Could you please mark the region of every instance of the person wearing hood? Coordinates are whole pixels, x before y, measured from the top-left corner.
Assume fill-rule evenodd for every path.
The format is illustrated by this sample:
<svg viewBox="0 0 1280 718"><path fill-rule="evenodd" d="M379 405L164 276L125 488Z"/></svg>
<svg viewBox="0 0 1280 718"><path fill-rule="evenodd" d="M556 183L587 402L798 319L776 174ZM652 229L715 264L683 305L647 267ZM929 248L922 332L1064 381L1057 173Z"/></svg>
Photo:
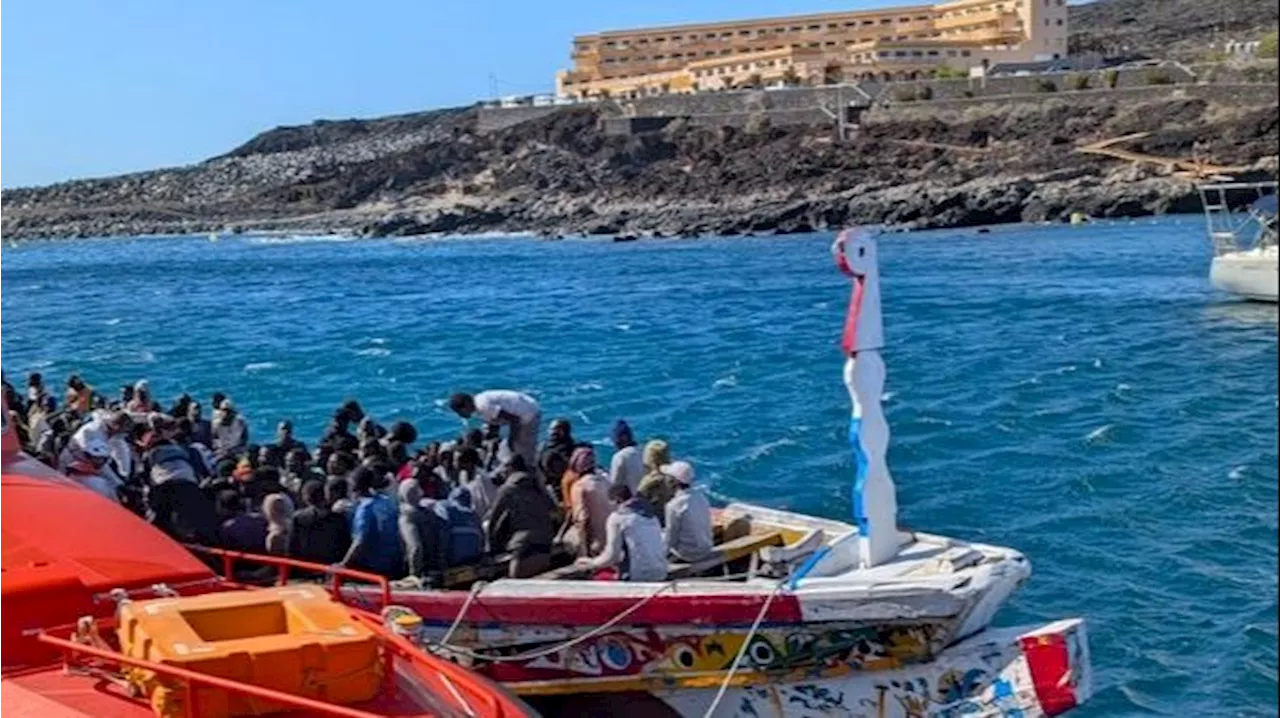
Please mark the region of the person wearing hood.
<svg viewBox="0 0 1280 718"><path fill-rule="evenodd" d="M610 435L616 451L611 459L608 479L611 485L625 484L634 494L638 489L640 482L646 473L643 458L634 438L632 430L625 420L617 420Z"/></svg>
<svg viewBox="0 0 1280 718"><path fill-rule="evenodd" d="M200 488L189 450L173 439L177 424L170 417L153 414L151 436L142 464L149 483L146 497L148 521L180 541L210 545L217 538L217 524L215 508L209 498Z"/></svg>
<svg viewBox="0 0 1280 718"><path fill-rule="evenodd" d="M212 449L216 455L223 456L232 454L246 447L249 441L249 433L247 425L244 419L238 412L230 399L224 399L215 411L212 423Z"/></svg>
<svg viewBox="0 0 1280 718"><path fill-rule="evenodd" d="M82 484L96 493L114 502L119 502L119 485L114 479L107 476L108 472L104 470L111 452L105 441L96 437L89 440L81 452L69 462L64 471L66 476Z"/></svg>
<svg viewBox="0 0 1280 718"><path fill-rule="evenodd" d="M595 558L578 558L578 565L592 571L614 567L618 568L621 580L639 582L666 581L668 568L662 530L653 506L641 496L632 496L626 485L610 486L609 496L616 508L607 521L605 547Z"/></svg>
<svg viewBox="0 0 1280 718"><path fill-rule="evenodd" d="M666 505L664 537L670 553L676 560L688 563L696 562L710 555L714 549L714 543L710 504L705 492L694 485L695 473L692 465L684 461L678 461L662 466L663 473L674 478L676 493Z"/></svg>
<svg viewBox="0 0 1280 718"><path fill-rule="evenodd" d="M296 558L321 564L330 565L340 561L349 549L351 538L349 523L345 515L332 510L323 481L309 480L302 485L300 493L304 508L294 514L291 553Z"/></svg>
<svg viewBox="0 0 1280 718"><path fill-rule="evenodd" d="M612 507L608 492L609 484L597 469L594 451L589 445L576 449L570 461L570 468L566 475L564 487L567 492L566 509L568 516L564 536L566 544L579 556L590 557L598 555L603 549L607 538L606 526Z"/></svg>
<svg viewBox="0 0 1280 718"><path fill-rule="evenodd" d="M465 487L460 486L452 490L447 500L435 502L435 512L443 523L446 562L449 567L474 564L479 561L484 552L485 539L480 518L473 509L471 492Z"/></svg>
<svg viewBox="0 0 1280 718"><path fill-rule="evenodd" d="M103 469L108 478L118 483L124 483L133 475L134 451L129 439L133 423L128 414L122 411L111 412L103 410L94 412L87 421L76 429L59 453L58 468L65 471L68 463L78 457L91 439L101 439L106 443L110 452L110 460Z"/></svg>
<svg viewBox="0 0 1280 718"><path fill-rule="evenodd" d="M506 425L508 430L507 443L512 452L522 455L527 467L537 466L537 444L542 415L541 407L534 398L522 392L507 390L487 390L474 395L459 393L452 395L449 401L450 408L465 420L477 414L487 425Z"/></svg>
<svg viewBox="0 0 1280 718"><path fill-rule="evenodd" d="M647 472L634 493L646 499L653 507L659 518L660 522L665 520L665 506L675 494L676 490L675 480L661 469L672 462L668 443L659 439L647 442L643 452L643 463Z"/></svg>
<svg viewBox="0 0 1280 718"><path fill-rule="evenodd" d="M418 482L407 481L399 483L397 490L399 501L398 529L400 540L404 547L404 555L409 575L422 585L437 586L447 565L445 551L446 541L444 520L435 511L435 501L425 498Z"/></svg>
<svg viewBox="0 0 1280 718"><path fill-rule="evenodd" d="M132 396L124 407L127 412L136 415L144 415L161 410L159 404L153 400L148 381L143 378L134 384Z"/></svg>
<svg viewBox="0 0 1280 718"><path fill-rule="evenodd" d="M399 511L394 500L377 490L382 478L372 468L361 466L352 471L348 478L351 493L355 503L351 518L352 544L339 566L365 570L393 578L402 575L404 570L404 554L398 526Z"/></svg>
<svg viewBox="0 0 1280 718"><path fill-rule="evenodd" d="M488 531L490 551L509 553L508 577L513 578L527 578L544 572L550 568L552 546L559 523L555 502L538 479L528 471L522 453L510 456L506 470L507 477L497 494L490 512Z"/></svg>
<svg viewBox="0 0 1280 718"><path fill-rule="evenodd" d="M265 549L268 554L281 555L289 555L292 544L292 536L294 529L294 519L295 507L293 502L286 493L273 493L266 496L263 501L263 514L267 521L268 529L265 538Z"/></svg>

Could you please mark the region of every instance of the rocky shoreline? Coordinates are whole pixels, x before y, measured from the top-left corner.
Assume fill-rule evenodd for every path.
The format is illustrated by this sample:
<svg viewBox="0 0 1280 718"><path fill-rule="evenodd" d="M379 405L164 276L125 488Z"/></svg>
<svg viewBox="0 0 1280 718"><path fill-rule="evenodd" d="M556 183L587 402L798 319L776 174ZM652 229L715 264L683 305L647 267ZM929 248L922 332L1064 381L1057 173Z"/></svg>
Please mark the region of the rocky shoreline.
<svg viewBox="0 0 1280 718"><path fill-rule="evenodd" d="M1275 106L1233 107L1196 99L1171 99L1127 104L1120 98L1063 99L943 112L880 113L842 142L823 127L706 128L677 121L658 133L608 137L592 109L572 109L496 132L478 132L473 109L446 110L370 121L331 122L269 131L227 154L193 166L3 192L4 239L270 231L367 236L498 233L637 236L780 234L823 230L854 223L926 228L1063 220L1076 211L1095 217L1128 217L1198 209L1194 184L1154 166L1077 153L1079 145L1140 131L1152 134L1126 147L1163 156L1189 157L1195 147L1219 164L1253 165L1262 173L1274 173L1278 112Z"/></svg>

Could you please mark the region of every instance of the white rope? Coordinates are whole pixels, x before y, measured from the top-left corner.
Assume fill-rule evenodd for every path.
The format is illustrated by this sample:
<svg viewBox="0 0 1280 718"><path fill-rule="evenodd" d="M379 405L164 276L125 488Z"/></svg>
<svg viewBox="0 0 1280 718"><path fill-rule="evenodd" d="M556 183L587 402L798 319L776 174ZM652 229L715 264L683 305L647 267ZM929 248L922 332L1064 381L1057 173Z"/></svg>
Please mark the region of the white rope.
<svg viewBox="0 0 1280 718"><path fill-rule="evenodd" d="M475 597L479 596L479 591L473 590L444 638L435 646L473 659L494 662L515 662L528 660L554 654L573 647L605 632L642 607L662 593L674 587L677 583L673 581L664 584L602 625L566 642L543 649L510 656L495 656L477 653L461 646L448 645L448 640L462 620Z"/></svg>
<svg viewBox="0 0 1280 718"><path fill-rule="evenodd" d="M474 600L484 588L486 582L480 581L476 581L472 586L458 614L443 638L439 645L448 646L450 640L463 619Z"/></svg>
<svg viewBox="0 0 1280 718"><path fill-rule="evenodd" d="M734 661L721 684L713 701L708 709L704 714L703 718L711 718L721 702L736 673L738 668L769 609L774 599L784 586L785 581L779 581L768 595L753 623L736 656Z"/></svg>

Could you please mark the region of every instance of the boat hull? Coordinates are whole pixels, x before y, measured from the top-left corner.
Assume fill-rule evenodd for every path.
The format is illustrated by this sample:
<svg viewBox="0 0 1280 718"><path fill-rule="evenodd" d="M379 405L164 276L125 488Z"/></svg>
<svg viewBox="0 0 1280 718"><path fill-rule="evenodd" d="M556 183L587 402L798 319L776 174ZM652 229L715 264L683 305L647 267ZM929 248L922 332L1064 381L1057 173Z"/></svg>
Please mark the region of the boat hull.
<svg viewBox="0 0 1280 718"><path fill-rule="evenodd" d="M933 662L877 673L851 671L842 676L813 679L806 676L759 685L731 686L716 705L717 687L656 693L678 716L721 716L749 715L761 718L798 718L816 715L885 718L950 718L956 716L992 718L1016 715L1028 718L1061 714L1085 702L1091 695L1091 666L1084 620L1068 619L1033 628L989 629L941 653Z"/></svg>
<svg viewBox="0 0 1280 718"><path fill-rule="evenodd" d="M1213 259L1210 271L1210 282L1217 289L1251 300L1277 303L1280 292L1280 271L1277 260L1279 255L1272 247L1272 251L1254 250L1221 254Z"/></svg>

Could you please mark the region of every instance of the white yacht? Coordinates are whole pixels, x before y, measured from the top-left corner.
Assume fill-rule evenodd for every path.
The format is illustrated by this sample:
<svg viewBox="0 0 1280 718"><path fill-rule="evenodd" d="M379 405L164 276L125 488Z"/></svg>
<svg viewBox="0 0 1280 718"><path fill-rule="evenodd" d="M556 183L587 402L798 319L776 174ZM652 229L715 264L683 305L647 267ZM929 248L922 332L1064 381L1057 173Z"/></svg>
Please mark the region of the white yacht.
<svg viewBox="0 0 1280 718"><path fill-rule="evenodd" d="M1199 189L1214 251L1210 272L1210 282L1217 289L1251 300L1277 303L1280 280L1280 249L1277 245L1277 181L1258 182L1223 182L1201 185ZM1252 201L1243 211L1233 212L1230 208L1246 200Z"/></svg>

